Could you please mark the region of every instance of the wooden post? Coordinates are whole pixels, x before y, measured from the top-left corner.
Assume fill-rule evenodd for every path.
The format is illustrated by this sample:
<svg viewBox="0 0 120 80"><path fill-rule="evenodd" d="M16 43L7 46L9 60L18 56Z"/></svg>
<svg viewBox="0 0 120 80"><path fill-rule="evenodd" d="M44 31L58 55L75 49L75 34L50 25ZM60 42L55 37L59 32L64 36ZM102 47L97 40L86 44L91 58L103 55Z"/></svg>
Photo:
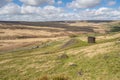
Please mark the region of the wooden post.
<svg viewBox="0 0 120 80"><path fill-rule="evenodd" d="M88 37L88 43L96 43L96 38L94 37L90 37L92 36Z"/></svg>

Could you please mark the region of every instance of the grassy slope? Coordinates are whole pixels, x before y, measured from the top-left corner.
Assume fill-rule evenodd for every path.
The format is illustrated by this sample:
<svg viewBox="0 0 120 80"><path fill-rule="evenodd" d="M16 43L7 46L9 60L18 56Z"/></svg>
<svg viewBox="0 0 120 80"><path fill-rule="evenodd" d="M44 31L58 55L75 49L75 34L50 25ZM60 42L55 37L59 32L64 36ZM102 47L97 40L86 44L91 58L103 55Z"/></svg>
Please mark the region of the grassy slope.
<svg viewBox="0 0 120 80"><path fill-rule="evenodd" d="M120 78L120 53L119 46L120 48L120 43L116 43L119 37L117 37L105 40L100 40L95 44L88 44L85 42L80 40L80 37L76 37L78 38L74 38L67 40L62 40L45 43L41 45L40 44L41 48L36 48L28 50L27 49L25 50L10 52L5 54L1 54L0 57L0 80L68 80L66 79L71 80L119 80ZM65 54L69 57L67 58L59 58L62 54ZM65 79L58 79L58 77L61 77ZM116 34L113 34L109 36L113 36ZM43 77L43 79L40 78ZM46 78L48 77L49 79Z"/></svg>

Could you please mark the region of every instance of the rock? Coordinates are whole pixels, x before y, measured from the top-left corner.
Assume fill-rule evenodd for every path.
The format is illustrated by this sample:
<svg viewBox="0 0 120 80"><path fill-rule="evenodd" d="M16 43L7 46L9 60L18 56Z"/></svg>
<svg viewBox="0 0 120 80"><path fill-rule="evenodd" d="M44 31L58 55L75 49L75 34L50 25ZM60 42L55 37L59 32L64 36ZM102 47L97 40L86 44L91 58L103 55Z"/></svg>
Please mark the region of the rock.
<svg viewBox="0 0 120 80"><path fill-rule="evenodd" d="M120 40L119 40L114 43L119 44L120 44Z"/></svg>
<svg viewBox="0 0 120 80"><path fill-rule="evenodd" d="M39 46L36 46L36 48L39 48Z"/></svg>
<svg viewBox="0 0 120 80"><path fill-rule="evenodd" d="M61 54L61 55L57 57L60 59L65 59L69 58L67 54Z"/></svg>
<svg viewBox="0 0 120 80"><path fill-rule="evenodd" d="M109 57L110 56L106 55L105 54L104 59L108 59Z"/></svg>
<svg viewBox="0 0 120 80"><path fill-rule="evenodd" d="M33 46L32 49L40 48L39 47L39 46Z"/></svg>
<svg viewBox="0 0 120 80"><path fill-rule="evenodd" d="M68 65L73 67L78 65L76 64L71 62L71 63L68 64Z"/></svg>
<svg viewBox="0 0 120 80"><path fill-rule="evenodd" d="M78 75L82 76L83 74L82 68L78 73Z"/></svg>

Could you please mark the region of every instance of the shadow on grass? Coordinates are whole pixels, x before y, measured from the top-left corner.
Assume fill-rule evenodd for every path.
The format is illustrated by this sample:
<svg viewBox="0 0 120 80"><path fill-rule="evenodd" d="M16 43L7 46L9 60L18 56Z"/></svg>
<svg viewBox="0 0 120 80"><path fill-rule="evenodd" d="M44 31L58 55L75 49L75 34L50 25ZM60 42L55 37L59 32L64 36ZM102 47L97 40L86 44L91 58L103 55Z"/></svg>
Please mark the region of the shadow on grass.
<svg viewBox="0 0 120 80"><path fill-rule="evenodd" d="M120 26L114 26L111 30L111 32L119 32L120 30Z"/></svg>

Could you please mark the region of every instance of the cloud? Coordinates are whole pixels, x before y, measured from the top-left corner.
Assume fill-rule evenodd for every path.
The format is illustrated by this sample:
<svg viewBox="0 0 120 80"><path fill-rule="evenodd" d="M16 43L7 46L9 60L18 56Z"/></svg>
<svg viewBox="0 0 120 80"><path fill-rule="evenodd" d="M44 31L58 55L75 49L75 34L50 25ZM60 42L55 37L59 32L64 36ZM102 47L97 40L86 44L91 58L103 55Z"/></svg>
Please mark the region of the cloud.
<svg viewBox="0 0 120 80"><path fill-rule="evenodd" d="M119 20L120 18L120 10L119 8L115 9L111 8L103 7L96 9L89 9L81 10L77 12L75 12L69 13L64 11L63 9L52 6L47 6L43 8L40 8L37 14L33 14L34 13L29 11L23 14L22 12L22 15L16 14L14 16L8 15L9 14L2 16L4 15L0 15L0 20L6 20L10 21L8 20L12 21L10 20L29 21L52 21L67 20ZM37 8L33 7L33 10L37 11L39 9L36 7ZM29 7L31 6L27 6L25 7ZM30 14L31 12L32 14Z"/></svg>
<svg viewBox="0 0 120 80"><path fill-rule="evenodd" d="M1 8L0 9L0 15L3 14L19 14L21 10L20 6L17 5L13 3L10 3L6 5Z"/></svg>
<svg viewBox="0 0 120 80"><path fill-rule="evenodd" d="M98 9L92 9L94 10L87 9L81 12L79 12L79 15L83 16L84 19L94 19L97 20L95 19L102 20L106 20L104 19L108 20L112 20L117 19L115 20L120 19L120 10L119 9L115 9L104 7L102 7Z"/></svg>
<svg viewBox="0 0 120 80"><path fill-rule="evenodd" d="M100 3L101 0L75 0L68 4L70 8L74 8L74 11L69 11L65 9L67 8L57 7L53 6L55 5L50 5L48 4L41 7L37 5L41 5L45 3L48 3L55 0L25 0L23 1L28 1L28 2L23 4L23 5L20 6L16 4L11 2L9 3L8 3L0 8L0 20L9 20L9 21L13 20L16 21L14 20L21 21L48 21L65 20L88 20L92 19L97 20L95 19L99 20L106 19L110 20L115 19L120 19L120 8L114 8L102 7L93 9L91 8L90 10L90 7L93 7ZM79 8L86 8L84 9L77 9ZM32 4L27 4L30 2ZM73 5L78 5L76 6ZM58 0L60 1L62 0ZM31 2L32 1L34 2ZM42 1L44 2L41 2ZM76 4L73 4L74 3ZM83 3L85 4L82 4Z"/></svg>
<svg viewBox="0 0 120 80"><path fill-rule="evenodd" d="M60 13L65 11L61 8L52 6L45 6L43 9L43 11L49 14L55 14Z"/></svg>
<svg viewBox="0 0 120 80"><path fill-rule="evenodd" d="M19 0L22 2L27 5L37 6L45 4L54 4L55 1L53 0Z"/></svg>
<svg viewBox="0 0 120 80"><path fill-rule="evenodd" d="M4 6L5 5L10 2L12 2L12 0L0 0L0 7Z"/></svg>
<svg viewBox="0 0 120 80"><path fill-rule="evenodd" d="M14 20L19 21L49 21L53 20L51 21L59 20L63 20L67 18L71 19L72 15L71 17L69 16L73 14L69 13L66 13L63 8L52 6L48 5L43 7L38 7L34 6L26 5L21 6L21 7L15 4L11 3L12 4L7 5L4 7L0 8L1 12L0 13L0 20L4 20L7 21L5 20L10 21L8 20L13 21L11 20L16 21Z"/></svg>
<svg viewBox="0 0 120 80"><path fill-rule="evenodd" d="M63 3L61 0L57 1L57 4L59 5Z"/></svg>
<svg viewBox="0 0 120 80"><path fill-rule="evenodd" d="M28 15L26 14L31 15L29 14L34 15L38 15L44 17L46 19L50 18L50 19L56 16L56 19L58 15L59 17L59 14L64 12L65 11L61 8L52 6L46 6L42 8L41 7L29 6L24 5L24 6L21 7L21 14Z"/></svg>
<svg viewBox="0 0 120 80"><path fill-rule="evenodd" d="M94 7L100 4L101 0L73 0L72 2L67 4L68 7L71 8L89 8Z"/></svg>
<svg viewBox="0 0 120 80"><path fill-rule="evenodd" d="M43 16L37 15L28 15L30 14L24 15L17 15L17 14L13 16L9 15L0 15L0 20L5 21L45 21L47 20L42 17Z"/></svg>
<svg viewBox="0 0 120 80"><path fill-rule="evenodd" d="M46 19L51 20L49 19L54 20L52 19L56 20L60 18L60 14L64 13L64 9L58 7L50 6L45 6L42 11L44 11L42 13Z"/></svg>
<svg viewBox="0 0 120 80"><path fill-rule="evenodd" d="M40 12L41 11L42 11L40 7L31 6L25 5L24 4L21 8L21 14L39 14Z"/></svg>
<svg viewBox="0 0 120 80"><path fill-rule="evenodd" d="M112 6L116 4L116 1L109 1L108 4L110 6Z"/></svg>

